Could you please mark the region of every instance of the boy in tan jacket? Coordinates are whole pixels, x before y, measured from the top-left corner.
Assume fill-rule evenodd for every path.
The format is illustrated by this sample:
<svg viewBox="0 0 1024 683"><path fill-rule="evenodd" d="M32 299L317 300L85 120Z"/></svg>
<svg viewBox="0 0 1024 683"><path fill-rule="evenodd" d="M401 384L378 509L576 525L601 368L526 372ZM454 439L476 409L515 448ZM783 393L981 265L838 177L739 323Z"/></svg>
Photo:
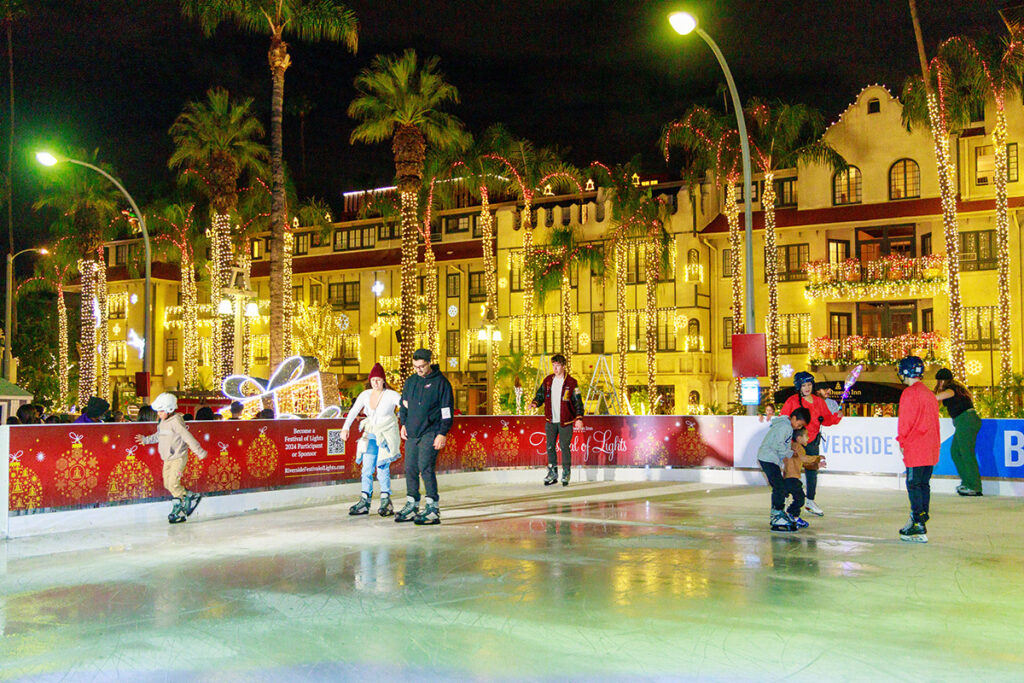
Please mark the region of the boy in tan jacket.
<svg viewBox="0 0 1024 683"><path fill-rule="evenodd" d="M181 478L186 466L190 448L201 460L207 456L207 452L190 432L181 415L175 413L177 406L176 396L168 393L161 393L150 406L157 412L159 420L157 432L149 436L136 435L135 439L138 444L157 444L159 453L163 461L163 480L165 488L174 496L174 504L167 520L172 524L183 522L191 515L201 499L201 493L187 491L181 483Z"/></svg>

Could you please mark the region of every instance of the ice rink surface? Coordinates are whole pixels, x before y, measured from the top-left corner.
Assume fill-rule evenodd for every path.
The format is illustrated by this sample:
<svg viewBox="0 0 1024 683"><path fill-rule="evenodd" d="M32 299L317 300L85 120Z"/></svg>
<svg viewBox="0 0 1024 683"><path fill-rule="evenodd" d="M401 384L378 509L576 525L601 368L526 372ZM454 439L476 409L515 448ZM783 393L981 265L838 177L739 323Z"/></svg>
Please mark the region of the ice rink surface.
<svg viewBox="0 0 1024 683"><path fill-rule="evenodd" d="M141 527L0 541L0 678L55 681L158 680L654 680L959 681L1024 680L1024 500L933 495L929 545L900 543L896 532L908 518L905 492L821 488L817 499L827 513L795 536L768 532L768 488L681 483L587 483L547 488L537 485L441 486L443 525L420 528L376 516L349 518L344 504Z"/></svg>

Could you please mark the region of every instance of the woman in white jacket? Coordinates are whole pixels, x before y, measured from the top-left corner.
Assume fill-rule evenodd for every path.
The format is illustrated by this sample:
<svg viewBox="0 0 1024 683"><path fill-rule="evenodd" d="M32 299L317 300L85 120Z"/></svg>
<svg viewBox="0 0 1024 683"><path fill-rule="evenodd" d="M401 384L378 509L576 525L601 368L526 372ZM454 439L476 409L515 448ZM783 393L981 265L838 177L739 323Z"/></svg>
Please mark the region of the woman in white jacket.
<svg viewBox="0 0 1024 683"><path fill-rule="evenodd" d="M384 370L380 363L376 363L371 370L368 381L368 388L359 395L348 414L343 427L342 438L347 441L353 420L362 412L366 417L360 425L362 435L358 442L356 464L362 463L362 493L359 501L350 508L349 515L364 515L369 513L373 489L374 471L381 486L381 498L378 512L383 518L394 514L391 498L390 463L400 457L400 434L397 413L401 397L397 392L389 388L386 382Z"/></svg>

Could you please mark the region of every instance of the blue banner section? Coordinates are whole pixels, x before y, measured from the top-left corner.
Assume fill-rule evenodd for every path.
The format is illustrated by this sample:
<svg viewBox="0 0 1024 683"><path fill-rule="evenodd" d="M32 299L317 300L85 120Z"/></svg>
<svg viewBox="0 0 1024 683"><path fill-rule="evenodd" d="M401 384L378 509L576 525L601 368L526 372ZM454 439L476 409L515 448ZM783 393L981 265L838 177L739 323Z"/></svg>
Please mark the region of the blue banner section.
<svg viewBox="0 0 1024 683"><path fill-rule="evenodd" d="M978 458L980 473L983 478L995 478L1024 479L1024 420L1008 419L984 419L976 444L976 453ZM942 444L940 461L935 470L935 475L957 475L951 456L952 438L948 438Z"/></svg>

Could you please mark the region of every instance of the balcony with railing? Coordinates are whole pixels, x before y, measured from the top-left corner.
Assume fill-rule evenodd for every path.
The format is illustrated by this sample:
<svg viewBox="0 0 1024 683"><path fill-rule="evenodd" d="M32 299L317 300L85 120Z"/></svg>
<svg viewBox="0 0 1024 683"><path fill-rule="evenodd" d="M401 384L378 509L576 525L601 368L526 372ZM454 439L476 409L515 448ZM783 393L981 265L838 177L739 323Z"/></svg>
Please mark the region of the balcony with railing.
<svg viewBox="0 0 1024 683"><path fill-rule="evenodd" d="M893 254L874 261L867 261L851 258L836 262L825 260L807 262L804 267L808 277L804 295L810 300L821 299L837 301L850 301L898 298L918 298L934 296L944 290L948 277L946 256L937 254L914 258L897 254Z"/></svg>
<svg viewBox="0 0 1024 683"><path fill-rule="evenodd" d="M945 365L949 357L949 342L936 332L912 333L890 338L872 338L856 335L835 339L825 336L812 339L808 346L808 353L810 364L818 366L894 366L903 358L909 355L919 356L929 365Z"/></svg>

